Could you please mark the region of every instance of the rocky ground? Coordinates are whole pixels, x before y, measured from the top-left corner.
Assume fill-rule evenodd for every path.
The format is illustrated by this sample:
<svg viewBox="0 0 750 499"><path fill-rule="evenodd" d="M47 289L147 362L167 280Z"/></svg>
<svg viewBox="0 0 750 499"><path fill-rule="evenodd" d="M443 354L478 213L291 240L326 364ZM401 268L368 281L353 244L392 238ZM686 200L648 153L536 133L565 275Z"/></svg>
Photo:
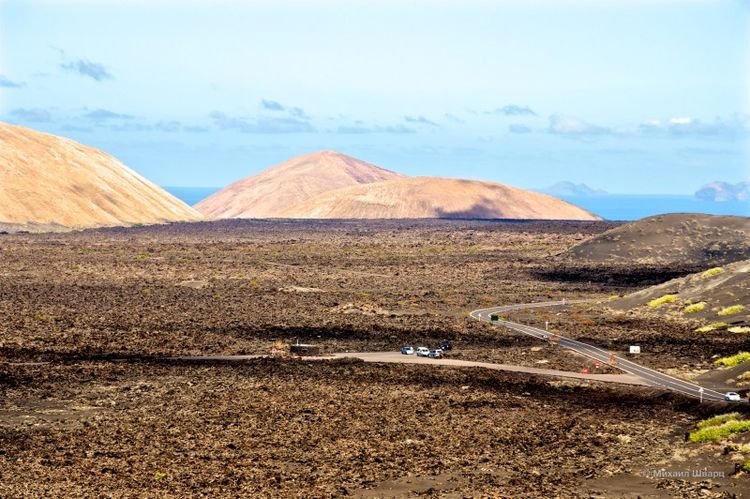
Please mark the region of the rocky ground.
<svg viewBox="0 0 750 499"><path fill-rule="evenodd" d="M590 367L586 360L513 333L471 321L466 313L478 307L561 298L595 297L604 300L658 279L658 269L634 269L628 281L612 280L605 266L555 277L557 253L614 225L606 222L267 222L228 221L54 234L0 235L0 496L131 496L241 495L296 496L354 495L376 497L410 494L453 496L576 497L625 495L628 486L642 496L654 494L701 497L743 493L744 476L711 481L645 478L644 468L708 463L731 469L729 458L713 458L681 438L696 420L724 408L698 404L640 387L617 387L479 370L375 365L347 361L306 363L287 359L257 360L239 364L164 362L160 357L174 355L267 353L276 342L311 341L327 351L395 350L400 346L453 341L455 357L568 370ZM569 311L516 312L515 317L620 351L635 341L644 347L643 363L684 373L709 367L711 355L742 347L737 334L712 342L677 323L612 315L601 303Z"/></svg>
<svg viewBox="0 0 750 499"><path fill-rule="evenodd" d="M591 491L606 490L606 479L624 474L637 477L647 465L668 460L682 440L678 429L694 419L695 405L641 389L590 386L477 370L427 369L413 366L387 367L354 362L314 362L259 360L235 366L85 363L3 368L3 408L0 412L0 496L130 496L135 489L144 496L229 495L311 496L354 495L392 490L394 479L412 478L418 491L429 494L489 495L495 493L516 497L587 496ZM439 476L438 484L421 490L419 483L429 483Z"/></svg>

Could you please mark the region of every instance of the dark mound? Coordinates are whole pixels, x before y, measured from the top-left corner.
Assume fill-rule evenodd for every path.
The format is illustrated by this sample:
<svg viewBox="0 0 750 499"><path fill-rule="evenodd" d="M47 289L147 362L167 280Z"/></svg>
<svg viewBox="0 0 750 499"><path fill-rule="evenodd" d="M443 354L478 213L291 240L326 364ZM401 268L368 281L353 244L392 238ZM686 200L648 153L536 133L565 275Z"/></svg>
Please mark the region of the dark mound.
<svg viewBox="0 0 750 499"><path fill-rule="evenodd" d="M699 214L665 214L644 219L618 227L580 243L563 254L567 259L583 263L595 264L600 263L650 265L660 266L676 264L701 268L705 268L750 258L750 218L733 216L719 216Z"/></svg>

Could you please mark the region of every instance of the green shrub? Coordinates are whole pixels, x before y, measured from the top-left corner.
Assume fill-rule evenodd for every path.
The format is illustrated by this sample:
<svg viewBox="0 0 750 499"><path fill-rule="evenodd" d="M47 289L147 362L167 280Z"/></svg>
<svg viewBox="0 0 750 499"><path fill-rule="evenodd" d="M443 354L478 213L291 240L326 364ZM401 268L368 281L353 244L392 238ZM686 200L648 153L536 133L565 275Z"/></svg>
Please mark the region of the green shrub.
<svg viewBox="0 0 750 499"><path fill-rule="evenodd" d="M701 274L701 278L709 278L721 274L725 272L724 268L720 267L714 267L716 268L712 268L705 271Z"/></svg>
<svg viewBox="0 0 750 499"><path fill-rule="evenodd" d="M715 365L720 365L728 367L736 366L746 361L750 360L750 352L740 352L734 355L720 358L714 361Z"/></svg>
<svg viewBox="0 0 750 499"><path fill-rule="evenodd" d="M741 468L743 472L750 473L750 460L746 460L741 464Z"/></svg>
<svg viewBox="0 0 750 499"><path fill-rule="evenodd" d="M705 309L706 303L704 302L698 302L700 303L691 304L686 306L683 310L683 312L687 314L699 312Z"/></svg>
<svg viewBox="0 0 750 499"><path fill-rule="evenodd" d="M690 433L689 438L690 442L717 442L725 439L734 434L750 431L750 421L740 421L732 420L720 425L702 428Z"/></svg>
<svg viewBox="0 0 750 499"><path fill-rule="evenodd" d="M725 423L729 421L736 420L740 417L740 413L736 412L725 414L712 417L708 419L701 421L696 424L697 428L700 429L713 426L717 426Z"/></svg>
<svg viewBox="0 0 750 499"><path fill-rule="evenodd" d="M695 329L695 332L709 332L729 326L727 325L729 324L722 322L715 322L705 326Z"/></svg>
<svg viewBox="0 0 750 499"><path fill-rule="evenodd" d="M679 295L673 294L668 294L658 298L654 299L648 302L648 307L653 308L657 308L664 304L671 303L676 301Z"/></svg>
<svg viewBox="0 0 750 499"><path fill-rule="evenodd" d="M745 310L745 306L740 304L736 305L735 305L727 307L723 309L718 312L718 315L722 316L733 315L741 312Z"/></svg>

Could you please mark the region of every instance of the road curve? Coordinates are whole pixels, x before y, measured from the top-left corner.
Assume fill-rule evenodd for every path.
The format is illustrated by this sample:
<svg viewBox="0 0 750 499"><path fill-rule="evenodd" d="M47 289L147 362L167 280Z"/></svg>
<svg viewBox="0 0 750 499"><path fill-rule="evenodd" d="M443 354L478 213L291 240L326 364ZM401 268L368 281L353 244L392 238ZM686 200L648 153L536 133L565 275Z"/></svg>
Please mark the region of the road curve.
<svg viewBox="0 0 750 499"><path fill-rule="evenodd" d="M576 300L572 301L560 300L562 301L541 302L501 306L476 310L469 313L472 318L508 328L558 345L575 351L585 356L621 370L644 381L648 385L662 388L706 401L724 401L724 394L643 366L606 350L558 334L554 334L539 328L505 320L491 321L491 315L499 315L505 312L533 308L564 306L573 304L590 302L594 300Z"/></svg>

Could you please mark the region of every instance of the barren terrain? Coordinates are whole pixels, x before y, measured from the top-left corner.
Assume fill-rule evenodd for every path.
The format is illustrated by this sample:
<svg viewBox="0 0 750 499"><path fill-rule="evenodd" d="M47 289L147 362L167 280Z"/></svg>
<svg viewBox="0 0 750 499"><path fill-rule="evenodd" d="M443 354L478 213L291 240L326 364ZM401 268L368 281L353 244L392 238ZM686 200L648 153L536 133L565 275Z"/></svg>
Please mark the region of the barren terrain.
<svg viewBox="0 0 750 499"><path fill-rule="evenodd" d="M714 457L699 444L683 443L683 436L699 418L725 410L642 387L625 387L465 368L367 364L351 360L302 362L284 357L233 363L168 361L162 357L177 355L268 353L276 343L313 342L326 351L394 351L403 344L432 346L447 339L455 345L448 356L566 370L592 369L588 361L526 337L468 319L468 311L485 306L566 298L602 298L633 291L660 278L658 269L636 266L627 281L612 280L606 263L577 276L573 267L563 280L555 277L554 255L615 225L605 222L372 221L368 222L240 221L236 220L56 234L1 235L0 249L0 496L129 496L135 489L145 496L228 495L308 496L347 495L378 497L397 495L551 497L623 496L627 490L644 496L719 497L745 493L745 476L731 477L732 456ZM709 337L660 318L612 315L603 303L569 309L516 312L511 318L549 327L620 352L635 342L643 346L642 363L684 375L711 368L711 356L740 350L745 336L720 332ZM708 466L727 471L726 479L687 480L646 478L643 469ZM671 266L669 272L682 275L689 270Z"/></svg>
<svg viewBox="0 0 750 499"><path fill-rule="evenodd" d="M180 220L187 221L202 219L200 214L161 188L141 176L113 157L101 151L66 138L40 132L27 128L0 122L0 231L23 230L36 231L40 226L59 231L60 227L90 227L152 223Z"/></svg>
<svg viewBox="0 0 750 499"><path fill-rule="evenodd" d="M353 185L363 184L401 178L400 174L334 151L321 151L296 157L254 175L244 178L235 182L198 203L195 208L209 218L247 218L278 217L287 209L327 191Z"/></svg>
<svg viewBox="0 0 750 499"><path fill-rule="evenodd" d="M295 218L353 218L362 219L445 218L532 219L599 220L598 216L570 203L548 195L490 182L430 177L415 177L356 185L325 192L282 212L281 216Z"/></svg>
<svg viewBox="0 0 750 499"><path fill-rule="evenodd" d="M671 213L650 217L620 226L573 247L563 254L572 261L596 263L607 262L612 265L621 265L628 266L636 263L640 265L666 266L672 264L695 266L696 270L750 258L750 218L737 216L722 216L702 214Z"/></svg>

